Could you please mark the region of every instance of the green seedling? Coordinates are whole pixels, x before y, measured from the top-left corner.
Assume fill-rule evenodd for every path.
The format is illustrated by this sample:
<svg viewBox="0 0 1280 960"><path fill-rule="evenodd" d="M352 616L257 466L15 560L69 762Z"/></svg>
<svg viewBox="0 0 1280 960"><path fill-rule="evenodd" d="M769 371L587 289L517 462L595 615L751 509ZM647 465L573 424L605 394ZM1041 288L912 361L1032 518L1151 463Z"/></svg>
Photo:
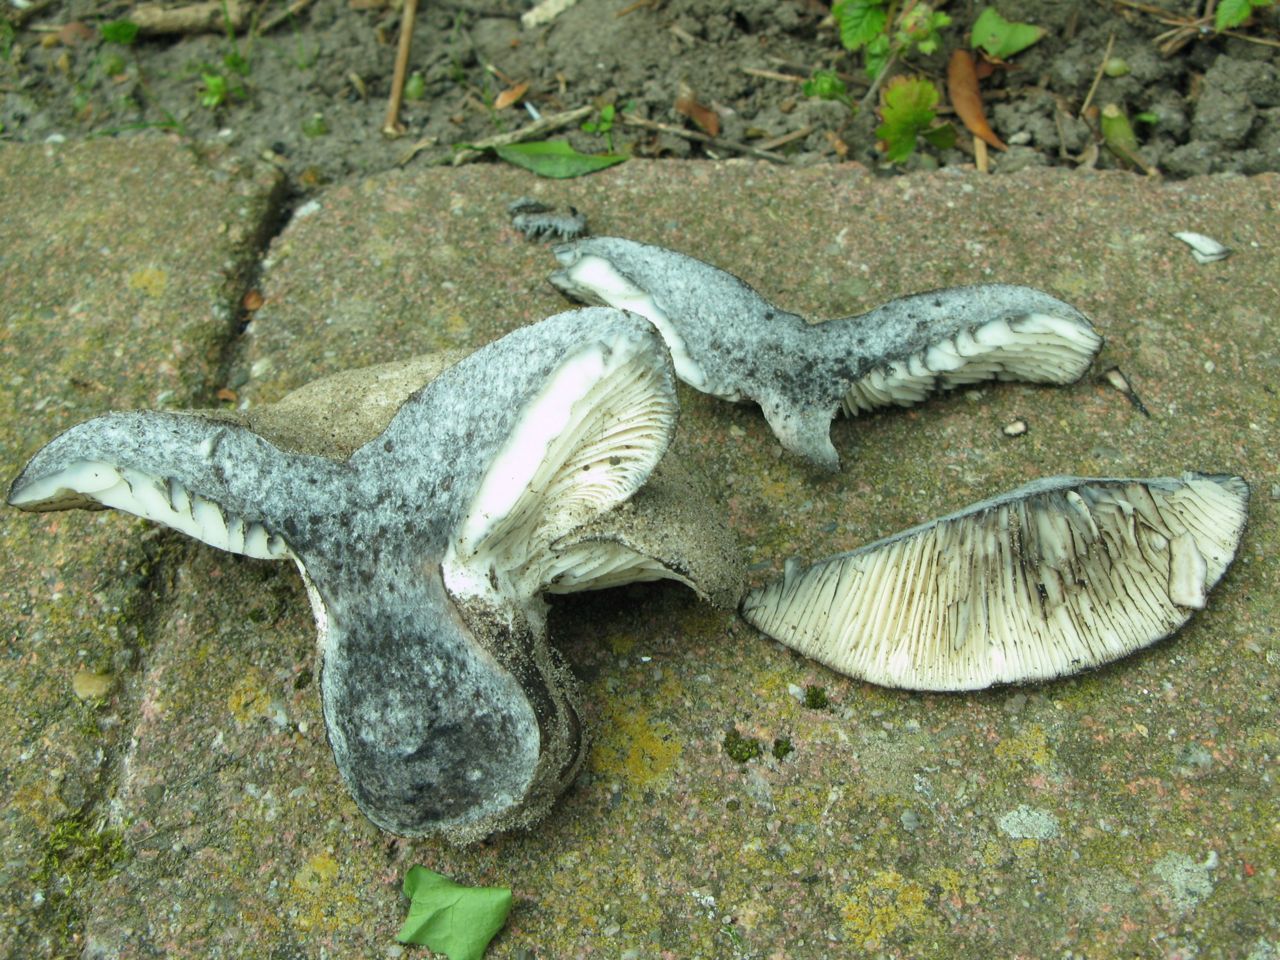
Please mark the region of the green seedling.
<svg viewBox="0 0 1280 960"><path fill-rule="evenodd" d="M139 34L139 25L128 20L116 20L101 24L99 28L102 39L106 42L124 46L130 46L134 44Z"/></svg>
<svg viewBox="0 0 1280 960"><path fill-rule="evenodd" d="M866 73L874 80L879 77L895 59L915 53L928 54L935 52L941 44L939 31L951 23L950 16L935 10L932 4L907 0L899 7L896 0L836 0L832 7L832 14L838 25L842 45L851 52L862 51Z"/></svg>
<svg viewBox="0 0 1280 960"><path fill-rule="evenodd" d="M202 63L199 68L201 76L200 103L207 108L214 109L225 105L232 99L243 100L249 98L246 84L238 78L247 77L251 71L251 63L249 59L250 44L241 48L224 1L223 12L227 49L222 58L220 67Z"/></svg>
<svg viewBox="0 0 1280 960"><path fill-rule="evenodd" d="M971 33L971 42L974 49L982 49L991 59L1006 60L1039 41L1047 33L1044 28L1029 24L1007 21L994 7L987 7L975 20Z"/></svg>
<svg viewBox="0 0 1280 960"><path fill-rule="evenodd" d="M802 91L806 96L819 98L825 100L840 102L853 109L854 104L848 92L846 84L835 71L823 70L818 70L802 86Z"/></svg>
<svg viewBox="0 0 1280 960"><path fill-rule="evenodd" d="M316 138L324 136L329 133L329 128L324 116L319 113L314 113L310 117L303 121L301 129L304 135L310 138Z"/></svg>
<svg viewBox="0 0 1280 960"><path fill-rule="evenodd" d="M426 95L426 83L422 73L419 71L414 71L409 77L405 84L403 96L406 101L415 102L423 100Z"/></svg>
<svg viewBox="0 0 1280 960"><path fill-rule="evenodd" d="M1215 29L1219 32L1236 28L1248 20L1255 10L1272 6L1275 0L1220 0L1214 12Z"/></svg>
<svg viewBox="0 0 1280 960"><path fill-rule="evenodd" d="M201 88L199 96L201 105L207 108L214 109L222 106L228 100L229 92L227 79L221 73L211 72L201 72Z"/></svg>
<svg viewBox="0 0 1280 960"><path fill-rule="evenodd" d="M882 123L875 129L879 147L891 163L902 163L915 151L918 138L922 137L935 148L945 149L955 144L955 130L950 124L937 124L936 108L940 97L935 86L924 77L895 77L884 89L880 110Z"/></svg>
<svg viewBox="0 0 1280 960"><path fill-rule="evenodd" d="M607 150L609 154L614 154L613 130L618 111L613 104L605 104L600 109L598 116L595 120L584 122L580 128L585 132L602 136L605 140ZM621 109L625 111L630 108L632 103L628 102Z"/></svg>

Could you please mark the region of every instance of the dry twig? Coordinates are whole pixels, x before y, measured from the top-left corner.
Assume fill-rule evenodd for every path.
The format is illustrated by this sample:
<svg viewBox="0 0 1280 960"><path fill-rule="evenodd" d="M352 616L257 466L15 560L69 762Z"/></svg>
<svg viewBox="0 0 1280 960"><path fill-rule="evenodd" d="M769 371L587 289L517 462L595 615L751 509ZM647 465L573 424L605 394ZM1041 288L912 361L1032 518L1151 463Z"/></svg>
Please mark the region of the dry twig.
<svg viewBox="0 0 1280 960"><path fill-rule="evenodd" d="M385 136L395 137L401 135L405 129L398 119L402 100L418 0L405 0L401 23L399 40L387 110L382 131Z"/></svg>
<svg viewBox="0 0 1280 960"><path fill-rule="evenodd" d="M721 148L781 164L789 163L788 159L778 154L737 142L709 136L699 132L647 119L624 115L619 118L625 125L654 130L712 146Z"/></svg>

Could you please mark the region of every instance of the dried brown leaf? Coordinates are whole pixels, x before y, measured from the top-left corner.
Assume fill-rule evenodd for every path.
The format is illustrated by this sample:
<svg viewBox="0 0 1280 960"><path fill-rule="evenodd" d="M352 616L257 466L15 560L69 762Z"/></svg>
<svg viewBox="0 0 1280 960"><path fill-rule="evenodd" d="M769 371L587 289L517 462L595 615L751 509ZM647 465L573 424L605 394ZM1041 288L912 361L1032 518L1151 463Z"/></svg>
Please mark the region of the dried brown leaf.
<svg viewBox="0 0 1280 960"><path fill-rule="evenodd" d="M677 113L688 118L709 135L716 138L720 132L720 119L718 114L712 109L700 103L692 91L687 85L681 84L678 91L678 96L673 107Z"/></svg>
<svg viewBox="0 0 1280 960"><path fill-rule="evenodd" d="M493 105L494 109L499 110L504 109L519 101L527 92L529 88L529 82L522 82L499 93L495 99Z"/></svg>
<svg viewBox="0 0 1280 960"><path fill-rule="evenodd" d="M997 136L987 121L979 89L975 63L970 53L958 48L952 55L948 65L948 95L953 108L967 129L990 146L1003 151L1008 149L1006 144Z"/></svg>

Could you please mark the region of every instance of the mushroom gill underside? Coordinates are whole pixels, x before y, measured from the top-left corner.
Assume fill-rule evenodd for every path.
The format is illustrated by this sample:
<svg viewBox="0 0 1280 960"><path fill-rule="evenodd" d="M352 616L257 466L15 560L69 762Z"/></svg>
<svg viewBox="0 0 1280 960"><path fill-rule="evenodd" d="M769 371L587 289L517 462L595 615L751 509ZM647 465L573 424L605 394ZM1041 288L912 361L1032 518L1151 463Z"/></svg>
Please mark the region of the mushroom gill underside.
<svg viewBox="0 0 1280 960"><path fill-rule="evenodd" d="M1249 487L1238 477L1189 474L1180 478L1126 479L1048 478L799 571L790 567L782 578L749 593L742 605L743 616L764 633L846 675L890 687L938 691L979 689L998 684L1048 680L1112 661L1170 635L1206 604L1206 597L1232 561L1245 526Z"/></svg>

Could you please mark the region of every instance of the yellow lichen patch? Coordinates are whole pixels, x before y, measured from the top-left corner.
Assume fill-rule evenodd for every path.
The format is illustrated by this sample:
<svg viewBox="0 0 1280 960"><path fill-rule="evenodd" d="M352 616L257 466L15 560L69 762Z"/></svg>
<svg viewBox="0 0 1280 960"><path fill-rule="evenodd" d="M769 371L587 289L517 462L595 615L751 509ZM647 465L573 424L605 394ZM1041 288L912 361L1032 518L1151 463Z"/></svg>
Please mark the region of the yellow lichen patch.
<svg viewBox="0 0 1280 960"><path fill-rule="evenodd" d="M168 275L166 271L153 267L145 267L134 271L128 276L127 284L130 289L139 292L148 297L157 298L164 294L167 287Z"/></svg>
<svg viewBox="0 0 1280 960"><path fill-rule="evenodd" d="M226 701L227 707L238 724L244 724L252 722L269 715L271 698L261 671L252 667L248 672L239 679L228 696Z"/></svg>
<svg viewBox="0 0 1280 960"><path fill-rule="evenodd" d="M349 928L365 920L360 903L361 882L348 877L344 883L340 864L330 853L323 851L312 856L298 869L290 885L288 901L290 919L295 927L302 931L336 931Z"/></svg>
<svg viewBox="0 0 1280 960"><path fill-rule="evenodd" d="M664 722L654 721L644 709L635 703L615 702L608 706L600 724L599 734L592 750L590 760L593 771L618 779L633 789L642 789L666 774L681 756L682 748L672 728Z"/></svg>
<svg viewBox="0 0 1280 960"><path fill-rule="evenodd" d="M66 816L71 812L59 794L55 783L48 779L40 779L35 782L22 785L13 794L10 800L10 808L24 815L41 831L47 830L55 820Z"/></svg>
<svg viewBox="0 0 1280 960"><path fill-rule="evenodd" d="M872 879L860 885L849 895L843 898L841 910L846 930L853 941L863 948L874 949L900 930L909 931L916 935L926 932L926 927L937 922L928 905L928 892L923 885L892 870L877 871Z"/></svg>
<svg viewBox="0 0 1280 960"><path fill-rule="evenodd" d="M1009 737L1002 739L995 747L995 754L998 758L1007 762L1022 763L1041 768L1047 767L1053 759L1053 753L1048 743L1047 733L1041 724L1032 724Z"/></svg>

